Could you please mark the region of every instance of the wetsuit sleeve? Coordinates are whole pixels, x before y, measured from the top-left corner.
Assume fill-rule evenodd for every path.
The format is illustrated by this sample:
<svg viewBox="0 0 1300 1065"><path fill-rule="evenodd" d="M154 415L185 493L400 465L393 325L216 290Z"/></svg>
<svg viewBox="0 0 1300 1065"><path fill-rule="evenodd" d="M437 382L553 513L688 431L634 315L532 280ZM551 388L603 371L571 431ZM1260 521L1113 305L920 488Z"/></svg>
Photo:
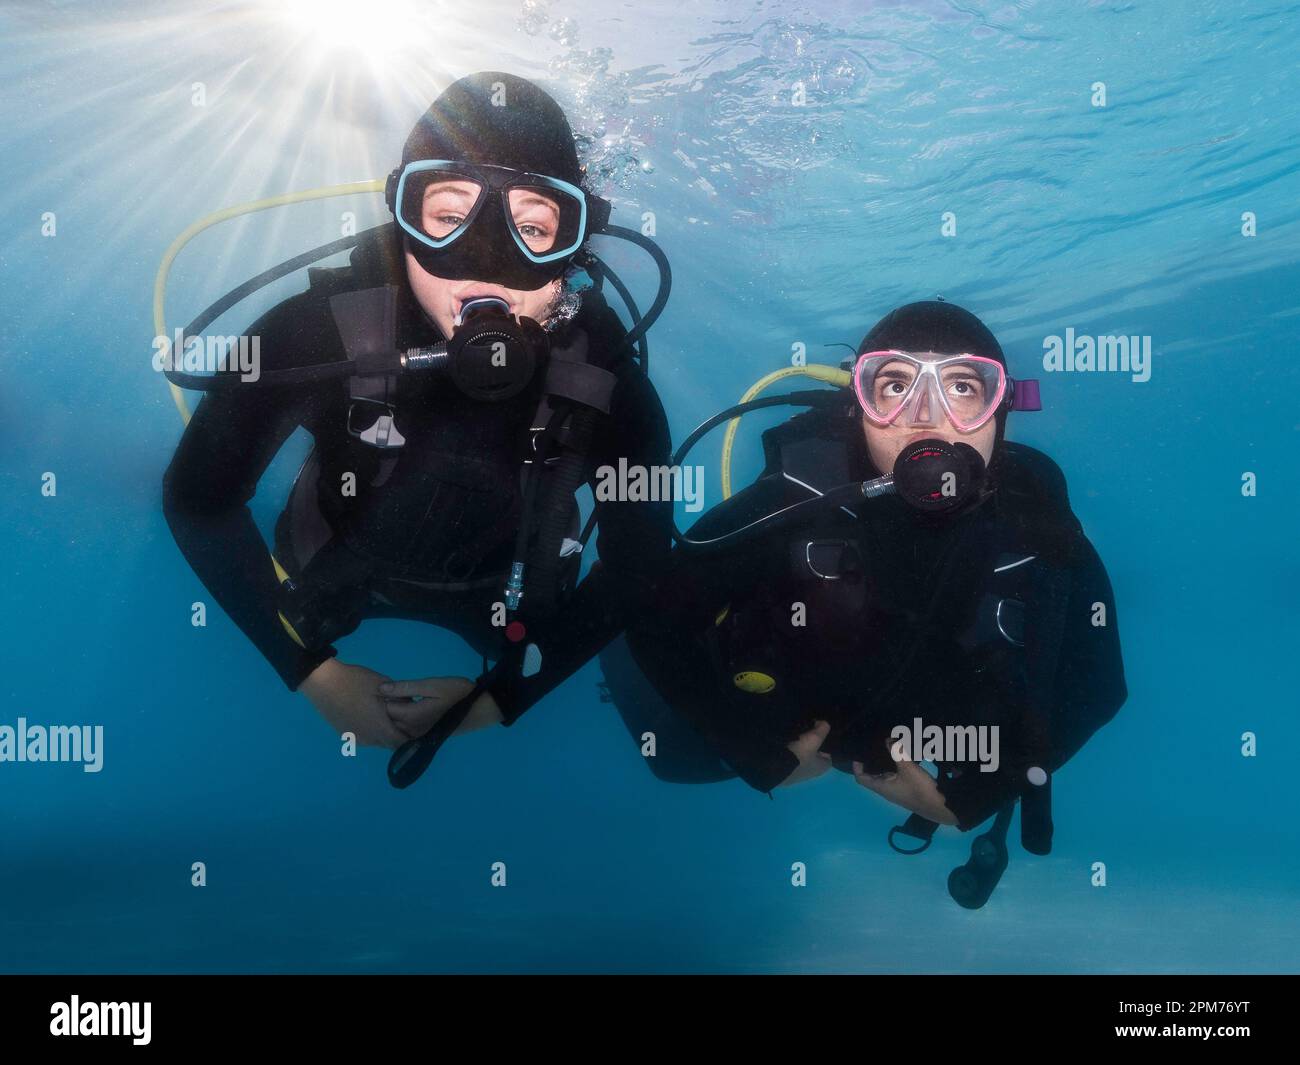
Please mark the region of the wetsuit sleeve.
<svg viewBox="0 0 1300 1065"><path fill-rule="evenodd" d="M1081 536L1076 563L1071 569L1058 657L1046 703L1049 719L1046 743L1050 753L1048 769L1054 773L1070 759L1094 733L1113 718L1127 698L1113 592L1105 568L1091 543ZM1004 753L1000 770L992 774L969 773L940 783L946 802L964 832L976 827L1022 791L1025 770L1038 758L1026 736L1038 726L1031 720L1018 729L1003 729L1003 736L1011 738L1010 749Z"/></svg>
<svg viewBox="0 0 1300 1065"><path fill-rule="evenodd" d="M247 506L266 467L292 432L310 418L313 393L307 389L241 385L205 394L189 422L163 480L163 511L174 539L205 588L292 690L335 650L331 647L307 651L292 640L280 622L277 609L278 582L268 549ZM249 329L261 338L264 353L276 331L266 318Z"/></svg>
<svg viewBox="0 0 1300 1065"><path fill-rule="evenodd" d="M493 670L486 684L508 725L593 657L652 603L671 557L671 500L602 499L601 482L620 467L667 468L671 457L667 421L655 389L638 367L628 363L611 397L611 415L599 419L590 454L589 476L595 499L598 534L596 544L600 560L553 618L547 620L546 631L530 635L542 653L541 670L525 678L510 664Z"/></svg>

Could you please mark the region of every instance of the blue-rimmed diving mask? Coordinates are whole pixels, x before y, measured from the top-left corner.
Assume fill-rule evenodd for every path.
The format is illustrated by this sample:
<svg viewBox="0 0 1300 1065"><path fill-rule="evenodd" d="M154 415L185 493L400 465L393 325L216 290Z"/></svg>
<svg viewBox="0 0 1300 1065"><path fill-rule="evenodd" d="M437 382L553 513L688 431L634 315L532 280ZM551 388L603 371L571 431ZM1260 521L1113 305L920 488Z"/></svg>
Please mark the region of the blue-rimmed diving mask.
<svg viewBox="0 0 1300 1065"><path fill-rule="evenodd" d="M561 276L587 238L607 225L611 204L560 178L503 167L442 159L411 160L388 176L386 194L388 204L420 265L436 277L477 280L521 290L534 290Z"/></svg>

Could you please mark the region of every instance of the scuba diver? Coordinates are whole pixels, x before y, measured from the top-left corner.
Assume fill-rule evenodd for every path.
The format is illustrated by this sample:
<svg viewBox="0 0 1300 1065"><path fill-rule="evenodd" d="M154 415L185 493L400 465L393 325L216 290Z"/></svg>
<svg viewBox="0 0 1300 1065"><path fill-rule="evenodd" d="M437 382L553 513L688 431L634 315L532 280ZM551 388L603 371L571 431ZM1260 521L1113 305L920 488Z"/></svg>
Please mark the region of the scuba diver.
<svg viewBox="0 0 1300 1065"><path fill-rule="evenodd" d="M703 516L679 541L660 601L600 655L607 693L656 776L675 782L713 782L737 776L760 791L806 782L836 767L912 815L890 834L890 845L906 854L923 851L940 823L968 831L996 818L948 883L955 901L972 909L984 904L1006 865L1005 833L1018 799L1025 849L1047 854L1051 843L1050 779L1125 702L1126 692L1112 592L1106 571L1070 508L1062 472L1045 454L1004 438L1009 411L1041 409L1036 382L1011 379L997 338L973 314L941 299L897 307L867 333L848 372L823 366L811 375L841 386L746 402L707 421L677 450L675 465L706 431L751 409L786 403L814 408L764 433L765 469L757 481ZM918 757L914 737L918 729L934 737L995 736L996 758L981 761L940 746ZM909 850L897 844L899 834L920 842Z"/></svg>
<svg viewBox="0 0 1300 1065"><path fill-rule="evenodd" d="M644 333L666 302L670 277L662 252L639 233L609 224L610 204L585 188L570 125L557 103L536 85L507 73L485 72L460 79L443 92L411 131L385 192L394 221L360 235L346 268L311 270L309 288L266 312L248 331L259 339L262 367L255 381L228 371L203 375L167 368L172 383L205 391L164 477L164 511L175 540L202 583L291 689L301 691L339 733L352 732L359 743L398 749L388 769L391 783L403 788L420 774L447 735L499 722L508 725L598 651L652 596L670 556L671 503L597 500L591 520L580 532L574 492L601 466L666 464L670 446L665 414L647 375ZM333 642L373 617L415 618L454 631L485 658L482 677L397 681L337 658ZM277 524L271 558L246 506L269 462L299 425L315 439ZM655 305L641 318L625 286L586 244L592 235L620 235L652 253L661 271ZM576 588L579 556L596 522L600 560ZM638 320L629 332L602 297L607 279ZM266 277L243 286L211 311L225 310ZM311 252L276 268L280 273L324 255Z"/></svg>

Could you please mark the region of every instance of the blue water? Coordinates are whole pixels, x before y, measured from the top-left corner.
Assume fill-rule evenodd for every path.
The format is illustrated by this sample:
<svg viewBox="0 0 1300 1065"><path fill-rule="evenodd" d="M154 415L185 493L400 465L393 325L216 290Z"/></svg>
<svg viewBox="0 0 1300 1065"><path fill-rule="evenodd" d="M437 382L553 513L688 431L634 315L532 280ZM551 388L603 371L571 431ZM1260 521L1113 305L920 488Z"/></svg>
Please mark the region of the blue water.
<svg viewBox="0 0 1300 1065"><path fill-rule="evenodd" d="M1300 948L1300 833L1296 826L1297 479L1296 346L1300 296L1300 6L1292 3L1017 2L479 1L373 36L386 55L358 51L376 25L344 24L339 44L287 21L277 4L56 3L10 2L0 12L0 176L7 202L0 268L0 472L5 598L1 720L105 726L105 768L0 763L0 971L567 971L1193 972L1296 971ZM452 77L488 67L541 79L564 103L623 225L650 211L676 276L672 303L652 333L651 368L677 440L805 343L810 358L834 362L893 304L940 294L979 313L1002 339L1015 374L1042 377L1045 412L1012 417L1010 434L1054 455L1115 586L1130 694L1126 708L1054 780L1056 848L1046 859L1019 850L989 905L967 913L945 895L946 872L965 859L970 837L945 829L924 857L897 857L884 838L903 815L838 773L767 799L739 783L690 788L655 781L586 667L517 725L456 739L416 788L390 790L381 751L346 759L304 698L289 693L217 607L196 630L189 606L206 597L161 520L160 479L182 425L164 383L149 367L153 274L168 243L198 216L267 195L384 175L413 119ZM355 196L261 213L205 231L179 257L166 297L172 327L254 272L335 236L345 209L363 226L383 220L379 196ZM373 621L340 645L345 659L402 677L474 672L476 659L450 637L415 624ZM1042 338L1065 332L1151 336L1152 375L1041 373ZM268 533L307 443L296 437L264 478L253 511ZM304 283L296 275L221 320L233 332ZM761 414L746 421L736 463L741 482L758 469ZM608 252L646 304L653 276L632 249ZM701 447L711 504L719 499L717 438ZM189 886L194 861L207 863L208 887ZM508 887L491 887L491 863L506 862ZM807 863L808 886L791 887L791 863ZM1242 733L1258 735L1257 757L1241 756ZM1105 862L1108 886L1091 886L1092 863ZM43 473L57 474L57 496L41 495Z"/></svg>

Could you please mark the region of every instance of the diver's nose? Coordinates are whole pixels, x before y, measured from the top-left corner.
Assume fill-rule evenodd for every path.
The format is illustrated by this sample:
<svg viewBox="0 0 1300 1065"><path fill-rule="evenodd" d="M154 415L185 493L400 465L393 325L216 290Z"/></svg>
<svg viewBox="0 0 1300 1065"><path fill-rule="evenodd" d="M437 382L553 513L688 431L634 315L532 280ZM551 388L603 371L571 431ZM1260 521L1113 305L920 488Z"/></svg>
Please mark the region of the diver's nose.
<svg viewBox="0 0 1300 1065"><path fill-rule="evenodd" d="M933 400L930 387L923 387L918 389L917 393L905 414L907 426L930 427L938 425L938 406Z"/></svg>

